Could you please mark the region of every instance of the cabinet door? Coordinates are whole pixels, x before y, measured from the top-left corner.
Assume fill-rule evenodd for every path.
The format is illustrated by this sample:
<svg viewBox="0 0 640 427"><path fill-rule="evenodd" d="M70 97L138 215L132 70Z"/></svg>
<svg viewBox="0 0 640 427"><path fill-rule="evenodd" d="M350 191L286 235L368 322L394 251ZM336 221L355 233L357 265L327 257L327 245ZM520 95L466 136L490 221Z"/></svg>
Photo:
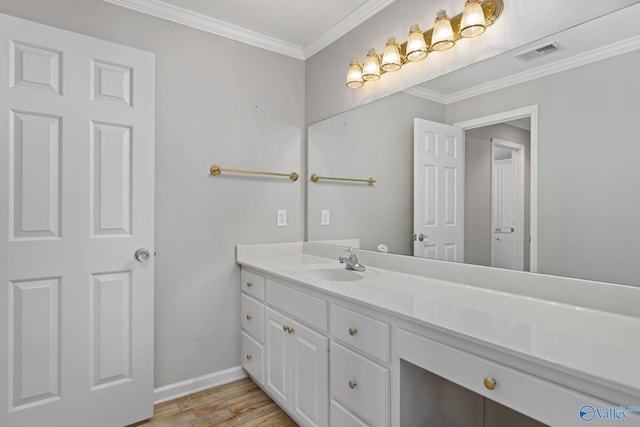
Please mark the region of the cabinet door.
<svg viewBox="0 0 640 427"><path fill-rule="evenodd" d="M277 402L283 407L288 409L290 406L290 384L289 349L291 338L289 333L285 330L292 327L291 320L279 313L267 307L265 311L266 329L265 345L266 353L266 371L265 386Z"/></svg>
<svg viewBox="0 0 640 427"><path fill-rule="evenodd" d="M291 343L292 347L290 352L292 373L292 411L308 426L315 426L320 427L328 425L328 384L329 380L328 367L328 342L328 338L309 329L299 324L295 324L291 337Z"/></svg>

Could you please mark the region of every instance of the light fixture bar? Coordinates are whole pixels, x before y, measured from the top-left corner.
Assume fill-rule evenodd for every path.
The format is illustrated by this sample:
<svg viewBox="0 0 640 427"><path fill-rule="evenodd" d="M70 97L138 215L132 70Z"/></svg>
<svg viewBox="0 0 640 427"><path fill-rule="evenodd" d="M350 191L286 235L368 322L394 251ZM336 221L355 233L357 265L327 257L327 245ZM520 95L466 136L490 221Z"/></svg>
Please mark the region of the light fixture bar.
<svg viewBox="0 0 640 427"><path fill-rule="evenodd" d="M501 15L504 8L503 0L483 0L480 3L485 19L485 27L487 28L493 25ZM450 18L449 18L453 33L453 42L456 42L462 38L464 38L461 34L461 25L462 17L464 12L462 12ZM426 53L429 54L435 50L432 47L433 28L430 28L422 33L426 43ZM401 65L411 62L407 58L407 48L408 40L399 45ZM382 67L379 72L382 75L388 72ZM350 86L347 87L357 88L354 85ZM423 58L427 56L425 54Z"/></svg>

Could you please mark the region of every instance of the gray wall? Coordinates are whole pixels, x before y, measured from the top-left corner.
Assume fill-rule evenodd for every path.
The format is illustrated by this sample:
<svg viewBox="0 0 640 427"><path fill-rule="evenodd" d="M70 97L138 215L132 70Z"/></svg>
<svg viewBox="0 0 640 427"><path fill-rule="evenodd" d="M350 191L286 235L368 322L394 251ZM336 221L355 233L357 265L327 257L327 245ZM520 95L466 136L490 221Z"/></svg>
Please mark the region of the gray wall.
<svg viewBox="0 0 640 427"><path fill-rule="evenodd" d="M362 249L376 250L379 244L385 244L391 253L411 255L414 250L410 238L413 226L413 118L418 117L440 122L444 121L444 106L439 104L401 92L381 100L344 113L308 127L309 172L324 176L356 178L373 178L377 181L373 187L366 184L323 181L308 184L308 240L327 240L349 238L359 238ZM331 226L322 226L320 220L323 208L331 211Z"/></svg>
<svg viewBox="0 0 640 427"><path fill-rule="evenodd" d="M491 167L492 137L520 144L525 146L525 212L529 211L530 165L530 132L505 124L498 124L465 131L465 263L491 266ZM529 245L525 243L524 258L524 270L529 271ZM529 230L529 215L525 214L524 230ZM529 234L525 233L525 242L529 242Z"/></svg>
<svg viewBox="0 0 640 427"><path fill-rule="evenodd" d="M640 236L637 220L640 216L640 200L637 196L640 173L637 163L640 158L640 103L640 86L637 82L637 65L640 61L640 50L446 106L447 123L453 123L535 104L539 105L538 164L538 269L544 273L629 284L640 285L640 266L637 246Z"/></svg>
<svg viewBox="0 0 640 427"><path fill-rule="evenodd" d="M239 271L235 259L235 244L302 240L303 234L303 183L280 179L252 179L228 174L217 177L208 176L208 167L214 162L226 167L302 173L304 124L304 62L138 13L97 0L1 0L1 12L150 51L156 53L156 215L155 386L161 386L215 372L239 365ZM277 209L288 209L288 227L275 227ZM259 63L259 74L251 68Z"/></svg>

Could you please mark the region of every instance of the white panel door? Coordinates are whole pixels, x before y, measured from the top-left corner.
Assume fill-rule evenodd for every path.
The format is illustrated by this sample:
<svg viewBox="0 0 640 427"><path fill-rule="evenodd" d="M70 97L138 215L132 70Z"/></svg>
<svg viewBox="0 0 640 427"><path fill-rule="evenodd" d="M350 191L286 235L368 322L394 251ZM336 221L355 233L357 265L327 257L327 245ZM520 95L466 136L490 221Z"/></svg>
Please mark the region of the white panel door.
<svg viewBox="0 0 640 427"><path fill-rule="evenodd" d="M492 242L491 246L492 252L492 266L502 268L513 269L517 268L516 260L517 246L516 238L517 214L516 184L512 158L502 160L494 160L493 164L492 195L492 221L493 225L492 234Z"/></svg>
<svg viewBox="0 0 640 427"><path fill-rule="evenodd" d="M434 259L464 262L464 138L462 129L440 123L415 118L414 124L414 256Z"/></svg>
<svg viewBox="0 0 640 427"><path fill-rule="evenodd" d="M28 427L123 426L152 416L153 385L153 257L142 263L133 256L138 248L147 248L153 255L154 133L154 55L149 53L0 14L0 187L0 380L0 425L4 427Z"/></svg>

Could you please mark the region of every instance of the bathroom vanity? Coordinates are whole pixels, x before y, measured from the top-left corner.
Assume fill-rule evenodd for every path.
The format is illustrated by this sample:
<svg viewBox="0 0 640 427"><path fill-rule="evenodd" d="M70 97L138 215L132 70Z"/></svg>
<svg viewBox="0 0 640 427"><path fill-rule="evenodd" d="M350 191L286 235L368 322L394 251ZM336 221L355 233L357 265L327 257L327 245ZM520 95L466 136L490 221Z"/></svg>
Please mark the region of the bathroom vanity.
<svg viewBox="0 0 640 427"><path fill-rule="evenodd" d="M241 318L241 362L249 376L300 424L306 426L403 426L448 425L480 426L501 425L530 425L577 426L589 421L623 422L627 427L640 425L640 355L640 319L636 302L640 300L639 288L404 257L356 250L365 272L347 271L337 258L344 253L339 247L303 242L286 244L237 246L237 261L242 267Z"/></svg>

